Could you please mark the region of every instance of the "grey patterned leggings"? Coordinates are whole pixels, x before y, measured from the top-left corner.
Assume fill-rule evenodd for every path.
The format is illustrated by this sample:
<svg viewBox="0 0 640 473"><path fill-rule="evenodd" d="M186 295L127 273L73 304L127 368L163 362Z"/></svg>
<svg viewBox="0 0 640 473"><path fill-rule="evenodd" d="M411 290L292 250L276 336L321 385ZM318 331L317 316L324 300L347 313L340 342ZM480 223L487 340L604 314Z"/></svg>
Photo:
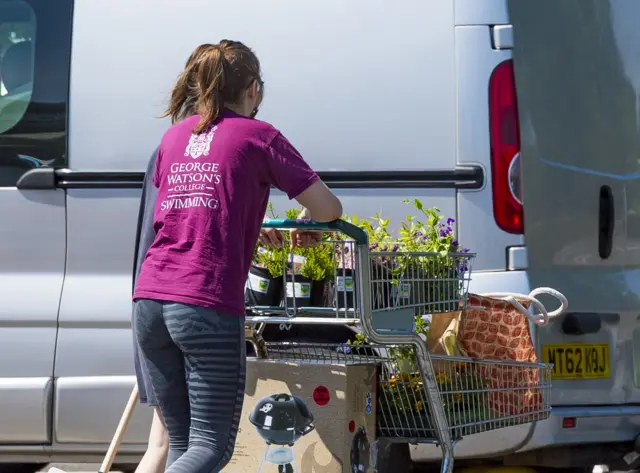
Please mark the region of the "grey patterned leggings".
<svg viewBox="0 0 640 473"><path fill-rule="evenodd" d="M246 372L244 329L244 318L197 306L143 299L135 302L134 319L134 330L150 375L152 385L165 421L169 437L170 447L166 473L217 473L223 469L233 454L244 395Z"/></svg>

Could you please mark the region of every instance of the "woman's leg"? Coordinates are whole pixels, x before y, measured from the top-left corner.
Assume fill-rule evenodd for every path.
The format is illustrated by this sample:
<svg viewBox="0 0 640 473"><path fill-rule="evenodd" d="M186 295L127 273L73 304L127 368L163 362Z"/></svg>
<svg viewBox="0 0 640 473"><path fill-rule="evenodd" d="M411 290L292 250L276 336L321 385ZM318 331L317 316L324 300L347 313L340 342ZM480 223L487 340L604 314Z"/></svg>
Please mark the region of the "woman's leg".
<svg viewBox="0 0 640 473"><path fill-rule="evenodd" d="M189 400L185 377L184 356L179 348L174 343L165 325L163 313L165 304L157 301L147 300L138 300L134 312L134 327L136 335L144 360L145 365L148 369L153 390L162 415L159 420L164 421L169 438L169 449L167 461L167 467L181 456L187 450L189 438L190 414Z"/></svg>
<svg viewBox="0 0 640 473"><path fill-rule="evenodd" d="M145 404L154 407L154 412L149 437L147 449L136 470L136 473L164 473L166 465L167 456L169 447L168 436L158 405L151 383L149 372L144 358L134 332L133 334L134 352L134 364L139 393L139 399L141 404Z"/></svg>
<svg viewBox="0 0 640 473"><path fill-rule="evenodd" d="M169 449L169 441L168 434L161 416L160 408L156 407L154 413L149 436L148 447L143 457L134 473L164 473L166 468L167 457Z"/></svg>
<svg viewBox="0 0 640 473"><path fill-rule="evenodd" d="M229 461L233 453L244 396L246 369L244 329L244 318L221 313L214 310L180 304L167 304L164 311L165 323L175 342L185 355L191 412L191 425L188 451L167 469L167 473L219 473Z"/></svg>

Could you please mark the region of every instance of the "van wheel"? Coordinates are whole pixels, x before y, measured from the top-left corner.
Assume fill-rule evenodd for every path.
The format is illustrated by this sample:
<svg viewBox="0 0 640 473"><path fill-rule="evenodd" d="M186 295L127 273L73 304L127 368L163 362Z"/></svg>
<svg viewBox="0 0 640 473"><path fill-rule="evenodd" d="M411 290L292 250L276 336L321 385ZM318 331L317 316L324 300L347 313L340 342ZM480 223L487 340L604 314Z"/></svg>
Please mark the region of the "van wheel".
<svg viewBox="0 0 640 473"><path fill-rule="evenodd" d="M49 463L0 463L0 473L36 473L40 471L46 467Z"/></svg>

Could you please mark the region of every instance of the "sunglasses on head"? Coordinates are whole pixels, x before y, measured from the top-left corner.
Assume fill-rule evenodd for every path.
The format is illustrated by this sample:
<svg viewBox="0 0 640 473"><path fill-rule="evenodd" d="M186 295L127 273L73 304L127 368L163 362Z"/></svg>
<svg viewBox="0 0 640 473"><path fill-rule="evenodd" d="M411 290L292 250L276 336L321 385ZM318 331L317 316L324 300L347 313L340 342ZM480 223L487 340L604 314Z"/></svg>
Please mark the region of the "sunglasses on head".
<svg viewBox="0 0 640 473"><path fill-rule="evenodd" d="M255 80L257 84L257 91L258 93L262 93L264 88L264 83L262 79L260 78L256 78Z"/></svg>
<svg viewBox="0 0 640 473"><path fill-rule="evenodd" d="M256 78L255 80L257 84L257 92L261 95L264 89L264 83L261 78ZM252 111L250 115L250 118L255 118L255 117L258 113L259 110L259 106L256 106Z"/></svg>

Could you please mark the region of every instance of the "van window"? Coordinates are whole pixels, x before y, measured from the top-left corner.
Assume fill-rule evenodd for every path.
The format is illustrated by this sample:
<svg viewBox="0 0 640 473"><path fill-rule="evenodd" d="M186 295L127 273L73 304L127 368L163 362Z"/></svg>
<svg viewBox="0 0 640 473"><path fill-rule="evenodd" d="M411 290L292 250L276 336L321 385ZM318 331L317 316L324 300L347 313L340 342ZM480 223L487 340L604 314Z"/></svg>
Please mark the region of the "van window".
<svg viewBox="0 0 640 473"><path fill-rule="evenodd" d="M30 169L41 167L66 167L68 97L71 45L71 33L73 0L0 0L0 143L0 187L14 187L21 176Z"/></svg>

